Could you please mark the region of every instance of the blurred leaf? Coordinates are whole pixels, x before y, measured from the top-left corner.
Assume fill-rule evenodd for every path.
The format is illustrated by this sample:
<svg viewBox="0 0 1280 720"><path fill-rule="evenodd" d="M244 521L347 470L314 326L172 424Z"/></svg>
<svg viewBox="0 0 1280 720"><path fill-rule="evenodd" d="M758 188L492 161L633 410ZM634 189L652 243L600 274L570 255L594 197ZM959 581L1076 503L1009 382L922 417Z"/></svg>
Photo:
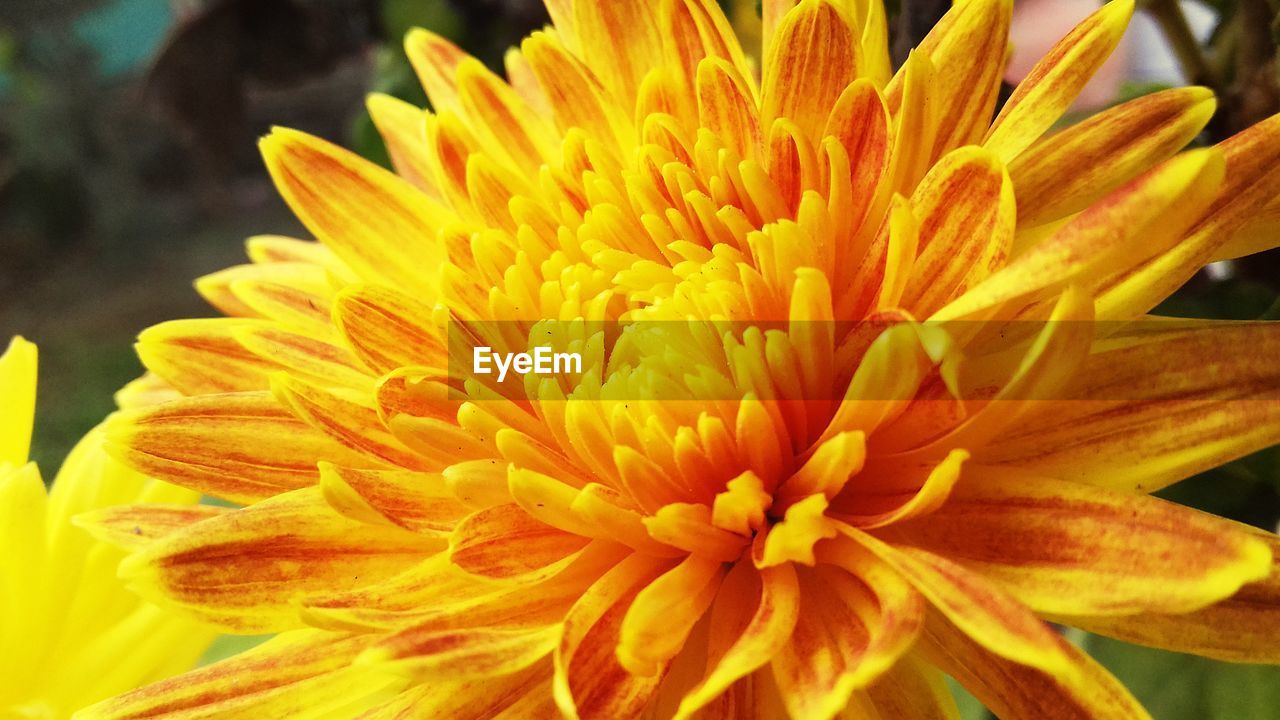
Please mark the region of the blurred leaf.
<svg viewBox="0 0 1280 720"><path fill-rule="evenodd" d="M382 8L382 21L390 42L398 43L412 28L419 27L427 28L438 34L455 40L462 36L464 29L461 17L446 0L384 0Z"/></svg>
<svg viewBox="0 0 1280 720"><path fill-rule="evenodd" d="M986 708L971 694L961 685L953 679L948 677L947 682L950 689L957 702L961 720L987 720L991 717Z"/></svg>
<svg viewBox="0 0 1280 720"><path fill-rule="evenodd" d="M1215 663L1211 665L1208 677L1207 700L1212 717L1235 720L1272 720L1280 711L1280 668L1268 666L1235 666Z"/></svg>
<svg viewBox="0 0 1280 720"><path fill-rule="evenodd" d="M252 635L248 636L226 635L219 635L214 641L200 660L199 665L207 665L227 658L250 649L271 638L271 635Z"/></svg>
<svg viewBox="0 0 1280 720"><path fill-rule="evenodd" d="M1158 720L1272 720L1280 707L1280 667L1233 665L1187 655L1140 647L1101 637L1089 635L1083 645L1089 653L1116 675Z"/></svg>

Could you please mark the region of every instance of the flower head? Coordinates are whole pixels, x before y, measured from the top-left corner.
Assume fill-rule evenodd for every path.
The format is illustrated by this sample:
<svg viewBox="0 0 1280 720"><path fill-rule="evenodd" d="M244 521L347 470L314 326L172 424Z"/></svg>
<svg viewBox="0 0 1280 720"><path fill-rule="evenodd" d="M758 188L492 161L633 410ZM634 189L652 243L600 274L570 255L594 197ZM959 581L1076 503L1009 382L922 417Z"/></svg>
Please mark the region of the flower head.
<svg viewBox="0 0 1280 720"><path fill-rule="evenodd" d="M1280 660L1273 538L1146 494L1280 439L1280 336L1273 325L1156 323L1145 314L1208 261L1274 245L1248 224L1280 195L1280 118L1214 147L1179 154L1214 113L1211 94L1198 88L1157 92L1045 137L1119 40L1134 5L1113 1L1066 36L996 112L1012 2L959 2L897 72L890 68L882 4L836 0L765 1L760 78L713 1L547 0L554 24L508 54L506 81L430 32L411 33L406 47L435 108L431 113L379 95L369 105L398 170L395 175L306 134L279 129L262 142L277 187L320 244L267 236L249 241L252 263L201 279L197 288L229 318L168 322L144 332L137 347L151 373L186 397L119 417L108 430L117 455L139 470L246 506L164 536L130 556L121 571L140 592L241 632L288 631L260 650L99 705L86 717L191 716L232 708L270 715L303 708L373 717L833 717L843 711L891 717L951 717L944 671L1005 717L1134 717L1143 711L1116 680L1054 632L1045 618L1152 645L1245 661ZM548 337L584 355L583 373L500 384L452 368L456 342L523 352Z"/></svg>
<svg viewBox="0 0 1280 720"><path fill-rule="evenodd" d="M28 461L36 394L36 347L16 337L0 357L0 546L6 550L0 569L0 717L22 720L57 720L88 704L189 669L213 639L215 631L203 623L164 612L127 591L116 579L116 567L123 554L72 525L74 516L123 503L152 503L153 520L167 514L174 526L202 515L194 504L198 493L147 479L109 459L103 451L101 430L94 430L73 449L48 493L35 464ZM134 534L126 541L141 544L151 537Z"/></svg>

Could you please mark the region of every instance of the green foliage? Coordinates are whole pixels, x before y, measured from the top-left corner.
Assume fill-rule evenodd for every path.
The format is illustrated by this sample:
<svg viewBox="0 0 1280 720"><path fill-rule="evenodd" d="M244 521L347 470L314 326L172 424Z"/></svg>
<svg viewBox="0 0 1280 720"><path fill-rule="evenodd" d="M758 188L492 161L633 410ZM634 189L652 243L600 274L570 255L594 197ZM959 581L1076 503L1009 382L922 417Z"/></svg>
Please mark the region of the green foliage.
<svg viewBox="0 0 1280 720"><path fill-rule="evenodd" d="M1115 674L1145 706L1156 720L1272 720L1280 707L1280 667L1234 665L1177 653L1166 652L1139 647L1097 636L1088 636L1083 646L1091 655Z"/></svg>

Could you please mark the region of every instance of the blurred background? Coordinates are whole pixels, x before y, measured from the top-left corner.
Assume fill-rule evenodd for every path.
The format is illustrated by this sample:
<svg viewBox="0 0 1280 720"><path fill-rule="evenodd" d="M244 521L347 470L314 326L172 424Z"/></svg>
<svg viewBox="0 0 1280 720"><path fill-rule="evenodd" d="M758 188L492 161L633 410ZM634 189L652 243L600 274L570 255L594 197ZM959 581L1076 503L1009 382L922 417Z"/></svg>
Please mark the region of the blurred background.
<svg viewBox="0 0 1280 720"><path fill-rule="evenodd" d="M254 234L303 232L274 193L257 155L255 139L275 124L304 129L386 163L384 150L362 105L371 89L426 105L399 43L408 28L422 26L443 34L497 69L504 50L547 21L540 0L0 0L0 338L21 333L41 345L41 382L35 455L49 477L72 442L112 409L111 393L141 372L130 345L139 330L165 319L213 314L191 289L191 279L243 260L242 239ZM1217 90L1222 108L1201 141L1214 142L1280 110L1280 73L1276 59L1280 0L1140 1L1142 9L1120 49L1080 100L1073 117L1158 89L1191 82ZM1273 720L1280 717L1280 669L1238 667L1081 636L1075 637L1133 688L1158 719ZM1197 317L1280 319L1280 255L1274 252L1212 267L1172 298L1162 311ZM1280 450L1272 449L1181 484L1164 493L1173 499L1273 530L1280 519ZM1008 82L1016 82L1053 43L1100 4L1097 0L1017 0ZM889 1L894 53L900 59L951 3L946 0ZM757 0L721 0L745 38L759 38ZM982 718L983 709L969 702L966 718Z"/></svg>

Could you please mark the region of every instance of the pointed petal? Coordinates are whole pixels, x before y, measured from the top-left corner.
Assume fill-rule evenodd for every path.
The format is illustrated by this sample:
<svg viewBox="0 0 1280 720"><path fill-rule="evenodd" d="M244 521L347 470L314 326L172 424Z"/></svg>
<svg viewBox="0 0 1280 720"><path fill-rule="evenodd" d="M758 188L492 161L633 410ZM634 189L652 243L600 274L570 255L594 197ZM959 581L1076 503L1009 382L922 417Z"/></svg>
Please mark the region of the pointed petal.
<svg viewBox="0 0 1280 720"><path fill-rule="evenodd" d="M956 679L998 716L1010 718L1052 718L1066 720L1093 720L1097 718L1128 718L1149 720L1150 716L1116 678L1084 653L1059 638L1053 637L1070 666L1059 672L1048 672L1011 661L984 648L937 614L930 616L921 643L921 653L933 664Z"/></svg>
<svg viewBox="0 0 1280 720"><path fill-rule="evenodd" d="M196 523L228 513L230 509L216 506L191 504L177 505L148 504L139 505L114 506L79 514L73 520L74 524L85 529L99 541L129 550L142 548L152 542Z"/></svg>
<svg viewBox="0 0 1280 720"><path fill-rule="evenodd" d="M436 240L436 232L449 217L439 206L399 177L345 150L314 137L295 131L278 129L261 141L262 152L277 188L304 225L326 246L364 278L383 281L432 300L439 290L435 278L444 256Z"/></svg>
<svg viewBox="0 0 1280 720"><path fill-rule="evenodd" d="M459 107L456 73L458 65L468 57L467 53L443 37L422 28L415 28L408 33L405 39L405 52L433 107L437 112L445 110L455 110Z"/></svg>
<svg viewBox="0 0 1280 720"><path fill-rule="evenodd" d="M1013 3L1008 0L975 0L955 4L914 51L929 58L937 72L928 86L937 97L932 100L948 119L939 125L937 137L924 149L927 161L941 156L955 148L978 142L986 130L995 107L1006 58ZM907 106L922 99L909 97L905 73L901 69L885 90L890 111L896 116L910 111Z"/></svg>
<svg viewBox="0 0 1280 720"><path fill-rule="evenodd" d="M384 142L393 165L398 175L437 201L445 199L435 185L439 173L433 162L433 158L426 141L426 112L422 109L387 94L373 93L367 98L366 105L375 126Z"/></svg>
<svg viewBox="0 0 1280 720"><path fill-rule="evenodd" d="M369 641L368 636L353 636L313 630L302 630L283 634L236 656L107 700L80 711L76 716L80 720L122 720L145 717L172 720L205 720L212 717L243 720L267 717L296 717L319 718L326 712L349 715L368 707L393 683L364 669L350 667L351 661Z"/></svg>
<svg viewBox="0 0 1280 720"><path fill-rule="evenodd" d="M933 316L936 321L959 318L1043 291L1048 292L1074 280L1093 285L1110 274L1127 272L1143 261L1170 248L1181 239L1188 228L1199 219L1216 196L1226 169L1219 151L1208 149L1185 153L1161 165L1100 200L1043 241L1023 251L1005 267Z"/></svg>
<svg viewBox="0 0 1280 720"><path fill-rule="evenodd" d="M185 398L168 403L119 413L107 423L108 450L121 461L142 473L234 501L249 502L315 483L318 478L317 461L322 460L359 467L368 466L367 460L294 417L267 393L235 393Z"/></svg>
<svg viewBox="0 0 1280 720"><path fill-rule="evenodd" d="M1267 545L1221 520L1159 499L1043 478L1028 479L971 472L943 508L923 520L896 525L899 541L944 555L986 578L1038 613L1065 615L1120 615L1138 612L1187 613L1232 595L1244 584L1263 579L1272 567Z"/></svg>
<svg viewBox="0 0 1280 720"><path fill-rule="evenodd" d="M828 114L843 90L856 79L861 48L857 37L836 8L825 0L806 0L787 13L782 19L770 47L770 56L764 61L761 107L762 124L770 127L777 118L786 118L794 122L811 143L817 143L826 124Z"/></svg>
<svg viewBox="0 0 1280 720"><path fill-rule="evenodd" d="M1157 92L1119 105L1038 141L1017 156L1009 166L1017 196L1019 227L1033 227L1077 212L1183 148L1202 130L1214 113L1217 105L1212 92L1206 88L1190 87Z"/></svg>
<svg viewBox="0 0 1280 720"><path fill-rule="evenodd" d="M0 355L0 396L4 403L3 410L0 414L0 465L22 466L27 461L35 409L37 362L37 350L35 345L16 336L10 342L4 353Z"/></svg>
<svg viewBox="0 0 1280 720"><path fill-rule="evenodd" d="M1113 617L1086 617L1062 616L1055 619L1068 624L1133 643L1232 662L1280 664L1280 540L1273 534L1241 527L1241 531L1252 531L1258 539L1270 547L1273 559L1271 572L1265 579L1247 584L1232 596L1206 608L1189 613L1176 615L1147 613Z"/></svg>
<svg viewBox="0 0 1280 720"><path fill-rule="evenodd" d="M842 530L846 537L837 543L855 542L874 553L900 573L943 615L975 642L990 651L1015 663L1039 669L1051 674L1070 672L1072 663L1057 635L1025 606L982 577L939 555L912 548L896 548L849 526L844 526Z"/></svg>
<svg viewBox="0 0 1280 720"><path fill-rule="evenodd" d="M387 578L441 549L444 542L384 526L365 525L339 516L329 508L315 488L305 488L228 513L165 536L124 560L119 570L122 578L142 596L167 606L179 608L227 628L245 632L288 629L301 625L294 603L308 593L332 591Z"/></svg>
<svg viewBox="0 0 1280 720"><path fill-rule="evenodd" d="M1025 471L1119 489L1149 492L1280 441L1280 375L1271 359L1280 351L1280 324L1263 323L1188 325L1175 323L1168 331L1147 330L1137 342L1091 355L1063 396L1071 399L1026 419L997 445L975 451L975 462L1021 468ZM1224 348L1246 348L1250 353L1223 353Z"/></svg>
<svg viewBox="0 0 1280 720"><path fill-rule="evenodd" d="M790 637L798 619L800 595L795 569L787 564L756 571L749 563L739 563L726 579L720 594L728 598L725 608L735 606L732 610L723 610L719 597L712 611L710 629L713 646L722 645L725 649L708 657L708 674L681 702L676 718L688 718L722 694L737 681L765 665L780 651ZM751 615L737 611L736 605L742 601L742 593L750 593L753 585L759 589L755 594L758 600Z"/></svg>
<svg viewBox="0 0 1280 720"><path fill-rule="evenodd" d="M700 122L741 159L759 158L762 139L759 116L746 88L745 81L737 75L732 65L720 58L706 58L699 64L696 77L696 85Z"/></svg>
<svg viewBox="0 0 1280 720"><path fill-rule="evenodd" d="M993 123L983 144L1007 163L1019 155L1053 125L1070 106L1093 75L1099 69L1119 43L1134 11L1134 0L1113 0L1081 23L1049 51L1020 83Z"/></svg>
<svg viewBox="0 0 1280 720"><path fill-rule="evenodd" d="M919 317L927 317L970 287L975 286L1002 265L1011 248L1015 223L1013 187L1001 162L990 153L974 147L955 150L939 161L920 183L912 197L911 203L919 223L919 254L912 267L912 274L902 294L901 306Z"/></svg>
<svg viewBox="0 0 1280 720"><path fill-rule="evenodd" d="M171 320L152 326L139 335L136 347L139 357L146 367L166 382L185 394L193 395L267 389L269 374L281 369L278 364L257 355L243 346L235 335L243 328L265 326L265 321L227 318Z"/></svg>

